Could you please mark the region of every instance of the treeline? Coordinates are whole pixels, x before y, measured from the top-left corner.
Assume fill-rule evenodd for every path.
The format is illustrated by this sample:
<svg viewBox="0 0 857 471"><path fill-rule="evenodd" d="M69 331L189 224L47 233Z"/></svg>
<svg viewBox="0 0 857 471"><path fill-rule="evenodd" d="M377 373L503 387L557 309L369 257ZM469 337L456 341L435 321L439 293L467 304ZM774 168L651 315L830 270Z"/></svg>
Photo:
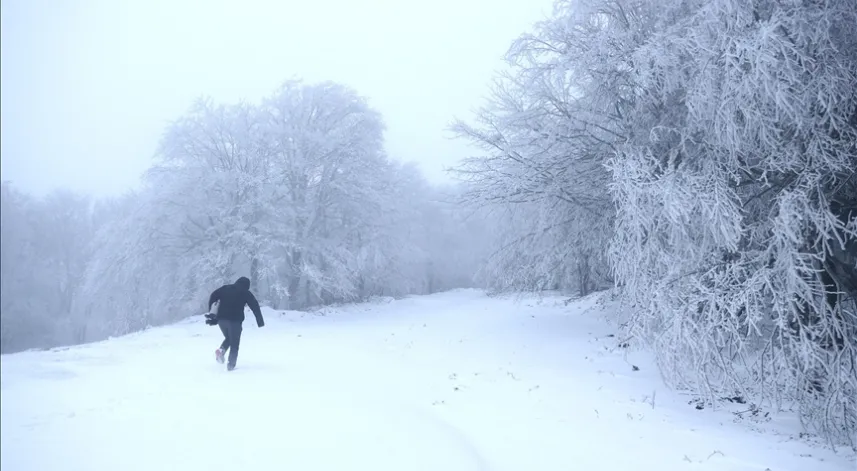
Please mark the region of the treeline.
<svg viewBox="0 0 857 471"><path fill-rule="evenodd" d="M199 313L206 308L208 292L245 274L251 279L252 289L265 304L284 309L302 309L323 304L364 300L371 297L429 293L473 285L472 276L485 253L490 232L484 223L454 203L459 197L457 187L430 185L415 167L390 160L383 150L383 119L355 91L335 83L307 84L291 80L259 103L218 104L202 99L165 130L153 167L146 173L143 189L108 202L62 192L40 200L2 184L2 346L3 352L91 341L132 332Z"/></svg>
<svg viewBox="0 0 857 471"><path fill-rule="evenodd" d="M216 104L203 99L167 129L143 189L111 203L64 194L38 201L2 185L2 351L91 340L132 331L199 312L211 288L246 272L265 303L292 309L382 295L420 294L477 284L499 291L558 290L582 294L613 287L630 311L621 328L655 352L667 382L714 399L739 395L755 404L797 407L805 424L835 442L853 443L857 425L857 86L857 4L852 0L801 2L718 0L559 0L551 17L514 42L509 54L511 71L499 77L475 123L456 122L454 130L484 150L456 169L464 184L443 189L428 184L416 169L390 161L383 152L383 119L353 91L340 85L289 82L259 104Z"/></svg>
<svg viewBox="0 0 857 471"><path fill-rule="evenodd" d="M623 329L654 348L667 382L712 398L739 395L757 404L797 405L805 422L833 441L853 444L857 427L857 113L857 2L846 0L819 2L712 0L560 0L552 17L515 42L508 55L512 70L498 79L491 98L472 124L458 122L454 128L463 137L483 147L483 154L466 162L458 171L470 184L466 197L474 204L498 209L507 219L504 248L491 258L492 287L502 290L565 288L584 293L613 283L632 311Z"/></svg>

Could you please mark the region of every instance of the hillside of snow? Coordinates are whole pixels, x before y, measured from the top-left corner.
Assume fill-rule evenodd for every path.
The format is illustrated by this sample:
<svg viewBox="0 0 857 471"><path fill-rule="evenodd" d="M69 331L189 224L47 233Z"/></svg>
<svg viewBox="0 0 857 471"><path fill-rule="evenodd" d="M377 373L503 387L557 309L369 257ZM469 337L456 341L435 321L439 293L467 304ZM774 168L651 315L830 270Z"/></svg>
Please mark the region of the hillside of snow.
<svg viewBox="0 0 857 471"><path fill-rule="evenodd" d="M691 470L791 471L855 470L854 453L842 449L838 454L811 441L796 439L801 430L792 415L752 417L743 404L727 410L697 409L691 399L664 386L649 354L624 349L599 294L567 303L563 297L513 299L489 297L476 290L461 290L429 296L345 306L309 313L264 311L267 326L258 330L251 315L245 323L237 369L229 373L213 356L222 338L218 328L206 326L199 315L176 324L98 343L49 351L34 351L2 356L2 422L0 466L4 471L49 470L328 470L593 470L650 471Z"/></svg>

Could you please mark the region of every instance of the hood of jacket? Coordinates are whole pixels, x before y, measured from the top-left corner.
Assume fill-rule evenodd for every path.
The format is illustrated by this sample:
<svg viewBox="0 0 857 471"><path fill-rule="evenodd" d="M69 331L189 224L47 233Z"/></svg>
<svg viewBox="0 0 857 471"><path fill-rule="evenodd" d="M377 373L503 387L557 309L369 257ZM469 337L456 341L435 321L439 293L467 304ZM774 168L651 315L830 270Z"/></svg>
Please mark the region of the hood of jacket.
<svg viewBox="0 0 857 471"><path fill-rule="evenodd" d="M243 277L238 278L234 284L243 290L248 291L249 291L250 285L250 281L247 277L241 276Z"/></svg>

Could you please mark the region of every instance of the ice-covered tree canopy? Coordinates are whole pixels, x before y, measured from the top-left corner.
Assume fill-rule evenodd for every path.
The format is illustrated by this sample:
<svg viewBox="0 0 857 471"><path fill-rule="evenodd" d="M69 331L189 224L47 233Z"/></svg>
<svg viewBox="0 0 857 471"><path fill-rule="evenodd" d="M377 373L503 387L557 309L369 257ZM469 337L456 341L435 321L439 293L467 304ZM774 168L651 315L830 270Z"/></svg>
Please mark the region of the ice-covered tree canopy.
<svg viewBox="0 0 857 471"><path fill-rule="evenodd" d="M604 278L600 260L609 259L609 272L632 312L624 328L656 349L667 381L713 397L738 394L780 404L798 402L805 420L834 440L853 441L857 421L857 159L857 3L850 0L820 2L565 0L556 3L553 17L519 39L509 52L514 71L504 77L475 125L458 124L455 129L486 149L459 169L469 182L472 201L502 208L521 222L510 226L512 242L497 251L494 285L501 288L575 286L585 293L583 280Z"/></svg>

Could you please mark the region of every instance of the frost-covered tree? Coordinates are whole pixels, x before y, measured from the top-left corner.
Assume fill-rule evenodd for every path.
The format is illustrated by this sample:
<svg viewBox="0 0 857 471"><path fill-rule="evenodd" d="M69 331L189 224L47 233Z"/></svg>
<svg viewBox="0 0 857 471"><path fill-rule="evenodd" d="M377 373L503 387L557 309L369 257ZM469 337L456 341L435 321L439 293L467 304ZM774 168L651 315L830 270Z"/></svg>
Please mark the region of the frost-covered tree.
<svg viewBox="0 0 857 471"><path fill-rule="evenodd" d="M0 197L0 225L2 232L0 239L0 290L0 340L3 352L43 344L43 338L49 331L47 325L50 321L46 316L44 309L35 302L39 299L35 296L40 287L32 264L35 259L35 247L31 241L35 233L31 219L32 215L33 201L4 181L2 185L2 197Z"/></svg>
<svg viewBox="0 0 857 471"><path fill-rule="evenodd" d="M290 237L277 239L278 247L272 247L268 256L280 262L272 268L276 287L288 295L289 306L301 307L327 299L350 299L357 293L351 263L351 253L343 242L382 211L384 204L382 195L386 188L385 175L389 170L383 147L383 122L380 115L352 90L330 82L307 87L297 82L288 82L263 103L264 124L275 164L282 209L288 210L288 218L275 218L282 232L288 232Z"/></svg>
<svg viewBox="0 0 857 471"><path fill-rule="evenodd" d="M663 2L653 36L636 50L634 80L639 92L627 116L647 127L624 146L610 163L619 213L613 256L619 277L637 308L634 326L653 339L671 380L714 394L734 389L763 398L799 400L805 420L829 436L846 439L857 430L857 342L855 239L857 148L857 40L852 32L857 21L857 5L846 0L817 3L742 2L722 0L711 2Z"/></svg>
<svg viewBox="0 0 857 471"><path fill-rule="evenodd" d="M65 191L58 191L41 198L35 198L20 192L4 181L2 191L2 208L0 212L2 219L0 291L2 322L0 326L3 351L71 343L77 340L77 332L70 314L72 302L82 280L84 271L90 257L91 238L95 229L90 198Z"/></svg>
<svg viewBox="0 0 857 471"><path fill-rule="evenodd" d="M857 88L857 3L847 0L791 2L721 0L703 1L568 0L556 2L554 17L517 42L513 52L527 59L496 95L481 129L459 128L492 151L467 165L478 201L500 201L522 223L537 230L562 221L559 211L531 195L561 197L563 191L582 191L567 216L585 228L592 224L580 210L589 197L601 202L606 191L612 201L611 224L602 226L611 236L608 254L615 281L635 310L625 328L654 347L668 382L711 396L740 393L755 401L796 402L806 423L833 440L852 441L857 427L857 305ZM513 273L501 283L524 288L534 280L549 280L536 286L545 287L573 267L573 259L557 248L580 245L580 235L571 231L510 245L494 273ZM583 183L555 177L563 169L576 176L591 157L593 175Z"/></svg>
<svg viewBox="0 0 857 471"><path fill-rule="evenodd" d="M523 36L513 44L508 59L513 69L500 77L487 106L478 113L476 126L458 121L453 128L458 134L481 147L483 154L466 160L457 171L469 188L464 202L482 208L497 208L500 226L504 229L503 237L485 272L491 285L498 289L570 289L585 294L609 282L610 276L606 256L607 244L611 236L614 213L608 190L609 174L603 165L626 135L617 102L623 99L626 72L622 58L628 55L620 46L607 45L604 50L596 50L602 32L599 26L582 24L570 30L556 20L538 24L535 33Z"/></svg>
<svg viewBox="0 0 857 471"><path fill-rule="evenodd" d="M121 331L135 330L145 323L186 315L202 306L204 295L215 286L243 274L250 275L252 288L277 305L285 299L290 307L304 307L327 292L340 297L352 289L336 217L345 212L356 219L374 206L358 192L370 186L372 179L360 181L384 163L381 153L381 124L379 116L350 90L334 84L305 85L289 81L262 104L216 105L209 100L201 100L166 130L154 167L147 174L145 190L139 195L131 212L107 230L99 261L122 272L102 282L106 266L91 271L90 302L103 298L96 293L115 293L118 301L127 303L118 310L130 319L117 328ZM130 262L134 263L133 271L122 269ZM116 310L109 302L102 309Z"/></svg>
<svg viewBox="0 0 857 471"><path fill-rule="evenodd" d="M116 220L99 231L96 255L88 267L86 281L76 303L75 315L89 320L92 335L122 334L199 312L212 288L246 274L260 300L277 308L301 309L328 303L362 300L372 296L402 296L467 285L474 263L458 260L454 244L448 244L445 251L436 251L437 244L449 238L440 231L457 232L460 224L455 215L438 211L437 192L413 166L390 162L383 149L383 120L354 90L335 83L306 84L290 80L257 104L217 104L210 100L199 100L166 130L154 166L146 173L145 187L127 200Z"/></svg>

